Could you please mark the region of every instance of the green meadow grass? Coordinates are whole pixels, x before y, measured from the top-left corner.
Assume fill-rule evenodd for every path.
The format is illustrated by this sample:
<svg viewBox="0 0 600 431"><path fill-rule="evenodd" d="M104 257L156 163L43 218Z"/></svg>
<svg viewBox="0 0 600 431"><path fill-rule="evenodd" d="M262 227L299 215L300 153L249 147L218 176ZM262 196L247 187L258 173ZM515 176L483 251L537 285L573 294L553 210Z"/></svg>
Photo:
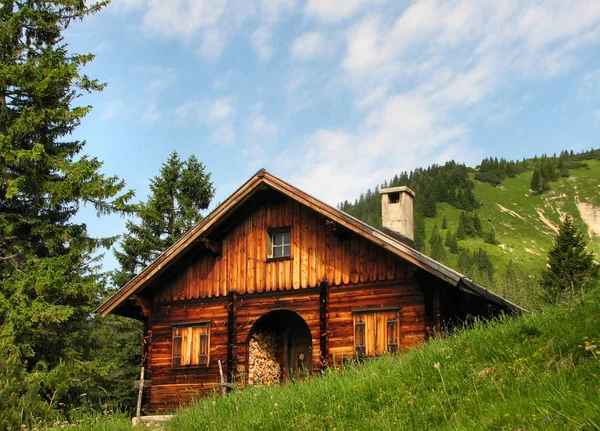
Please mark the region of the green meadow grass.
<svg viewBox="0 0 600 431"><path fill-rule="evenodd" d="M359 364L346 364L343 368L326 371L323 376L274 388L249 388L231 393L225 398L215 397L199 400L190 407L182 410L165 427L166 431L207 430L480 430L600 430L600 352L587 347L600 342L600 293L598 289L581 300L550 308L540 313L513 318L505 317L489 323L481 323L440 340L434 340L419 348L394 356L386 356Z"/></svg>
<svg viewBox="0 0 600 431"><path fill-rule="evenodd" d="M498 187L485 182L475 181L475 195L482 204L476 211L482 223L484 230L495 229L500 245L487 244L480 238L469 238L458 242L460 246L475 251L481 246L491 258L495 271L496 286L492 285L486 280L476 280L502 294L508 293L502 291L501 281L504 280L508 263L512 260L518 267L522 276L528 277L533 283L546 264L548 251L553 247L555 231L543 221L540 212L553 225L558 226L564 214L569 213L574 219L575 224L580 231L587 233L587 226L581 218L577 205L577 200L600 207L600 160L587 160L587 167L571 170L569 178L560 178L557 182L551 183L551 190L539 195L528 194L532 172L523 173L514 178L507 178ZM460 211L445 203L437 205L437 214L435 218L425 220L427 239L436 224L444 239L448 231L456 232ZM600 257L600 235L588 239L588 250ZM453 255L446 249L447 258L444 263L453 268L458 268L458 255ZM522 297L508 297L518 302L526 301L522 304L526 307L533 306ZM448 230L441 230L442 218L446 214Z"/></svg>

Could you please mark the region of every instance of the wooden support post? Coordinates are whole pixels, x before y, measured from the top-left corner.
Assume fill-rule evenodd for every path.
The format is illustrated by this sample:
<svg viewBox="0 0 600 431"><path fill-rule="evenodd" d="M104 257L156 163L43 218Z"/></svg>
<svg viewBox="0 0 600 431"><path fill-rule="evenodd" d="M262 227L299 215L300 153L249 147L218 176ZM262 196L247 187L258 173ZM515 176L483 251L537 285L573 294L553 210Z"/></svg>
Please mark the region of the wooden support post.
<svg viewBox="0 0 600 431"><path fill-rule="evenodd" d="M235 339L235 296L237 295L231 290L228 294L228 306L227 341L227 381L233 384L235 376L235 358L236 352L234 347Z"/></svg>
<svg viewBox="0 0 600 431"><path fill-rule="evenodd" d="M222 360L218 360L219 371L220 375L220 381L222 396L225 397L227 393L227 388L225 384L226 383L224 377L221 361Z"/></svg>
<svg viewBox="0 0 600 431"><path fill-rule="evenodd" d="M433 316L436 334L436 338L441 338L441 330L442 332L441 323L441 311L440 290L439 286L433 289Z"/></svg>
<svg viewBox="0 0 600 431"><path fill-rule="evenodd" d="M319 309L320 331L319 345L320 349L321 366L323 369L326 365L327 357L327 289L328 283L324 281L320 283L319 300Z"/></svg>
<svg viewBox="0 0 600 431"><path fill-rule="evenodd" d="M138 396L136 410L136 417L139 419L141 416L142 400L143 396L144 380L145 367L143 366L142 365L141 369L139 385L138 392Z"/></svg>

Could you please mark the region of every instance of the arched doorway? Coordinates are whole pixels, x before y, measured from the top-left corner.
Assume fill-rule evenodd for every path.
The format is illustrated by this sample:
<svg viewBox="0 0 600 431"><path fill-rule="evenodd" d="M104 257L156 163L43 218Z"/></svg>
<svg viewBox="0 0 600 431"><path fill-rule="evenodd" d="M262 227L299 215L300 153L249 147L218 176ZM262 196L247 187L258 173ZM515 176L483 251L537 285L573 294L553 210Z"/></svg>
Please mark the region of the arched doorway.
<svg viewBox="0 0 600 431"><path fill-rule="evenodd" d="M301 316L289 310L275 310L267 313L257 320L250 331L247 344L248 348L248 385L258 384L268 386L285 382L291 378L302 378L310 374L312 367L312 339L309 327Z"/></svg>

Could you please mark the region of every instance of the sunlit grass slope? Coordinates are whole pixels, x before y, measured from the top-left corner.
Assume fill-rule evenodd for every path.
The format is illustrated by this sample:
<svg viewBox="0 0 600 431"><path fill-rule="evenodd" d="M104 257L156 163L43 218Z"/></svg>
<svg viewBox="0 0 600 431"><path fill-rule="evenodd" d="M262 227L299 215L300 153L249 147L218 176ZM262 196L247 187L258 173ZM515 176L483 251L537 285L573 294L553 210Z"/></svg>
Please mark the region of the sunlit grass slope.
<svg viewBox="0 0 600 431"><path fill-rule="evenodd" d="M582 301L564 304L534 315L500 319L440 340L431 341L421 348L396 356L388 356L357 365L348 365L340 370L329 370L320 378L275 388L257 388L234 392L225 398L216 397L201 400L191 407L183 410L166 426L167 430L317 430L549 430L600 429L600 352L590 347L600 342L600 294L597 290Z"/></svg>
<svg viewBox="0 0 600 431"><path fill-rule="evenodd" d="M500 245L487 244L480 238L470 238L459 241L459 245L474 251L481 247L488 253L494 266L497 285L504 280L507 266L510 260L517 265L522 276L534 279L545 266L548 251L553 247L554 236L557 228L565 214L569 214L573 217L575 224L581 232L589 233L589 220L587 225L581 215L581 203L600 208L600 160L586 160L587 167L571 170L569 178L560 178L557 182L551 183L551 190L539 195L528 194L532 173L527 171L514 178L507 178L498 187L485 182L475 181L475 193L482 206L476 210L485 231L494 228ZM428 239L435 224L440 229L444 213L448 223L448 230L439 230L444 239L448 231L456 232L459 216L461 211L447 204L437 203L437 217L426 220L426 234ZM588 249L600 257L600 236L592 234L588 239ZM454 268L458 268L458 256L447 251L445 263ZM502 286L489 286L498 290ZM487 280L479 280L487 286ZM520 298L509 298L515 300Z"/></svg>

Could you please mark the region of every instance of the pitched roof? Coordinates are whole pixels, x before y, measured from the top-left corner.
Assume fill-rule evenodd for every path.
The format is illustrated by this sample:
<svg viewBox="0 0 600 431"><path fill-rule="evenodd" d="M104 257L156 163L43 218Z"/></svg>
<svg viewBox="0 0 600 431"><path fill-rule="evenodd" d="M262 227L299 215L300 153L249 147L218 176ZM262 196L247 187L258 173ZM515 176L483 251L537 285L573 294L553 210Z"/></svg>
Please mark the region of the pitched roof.
<svg viewBox="0 0 600 431"><path fill-rule="evenodd" d="M315 198L262 169L261 169L205 218L191 229L143 270L140 274L133 278L95 310L104 316L110 313L134 295L138 294L156 277L172 264L180 254L197 241L204 239L226 218L233 213L251 197L255 191L267 186L295 200L341 225L347 229L375 243L381 247L454 286L471 293L485 298L512 311L521 312L526 310L475 283L456 271L425 255L381 231Z"/></svg>

